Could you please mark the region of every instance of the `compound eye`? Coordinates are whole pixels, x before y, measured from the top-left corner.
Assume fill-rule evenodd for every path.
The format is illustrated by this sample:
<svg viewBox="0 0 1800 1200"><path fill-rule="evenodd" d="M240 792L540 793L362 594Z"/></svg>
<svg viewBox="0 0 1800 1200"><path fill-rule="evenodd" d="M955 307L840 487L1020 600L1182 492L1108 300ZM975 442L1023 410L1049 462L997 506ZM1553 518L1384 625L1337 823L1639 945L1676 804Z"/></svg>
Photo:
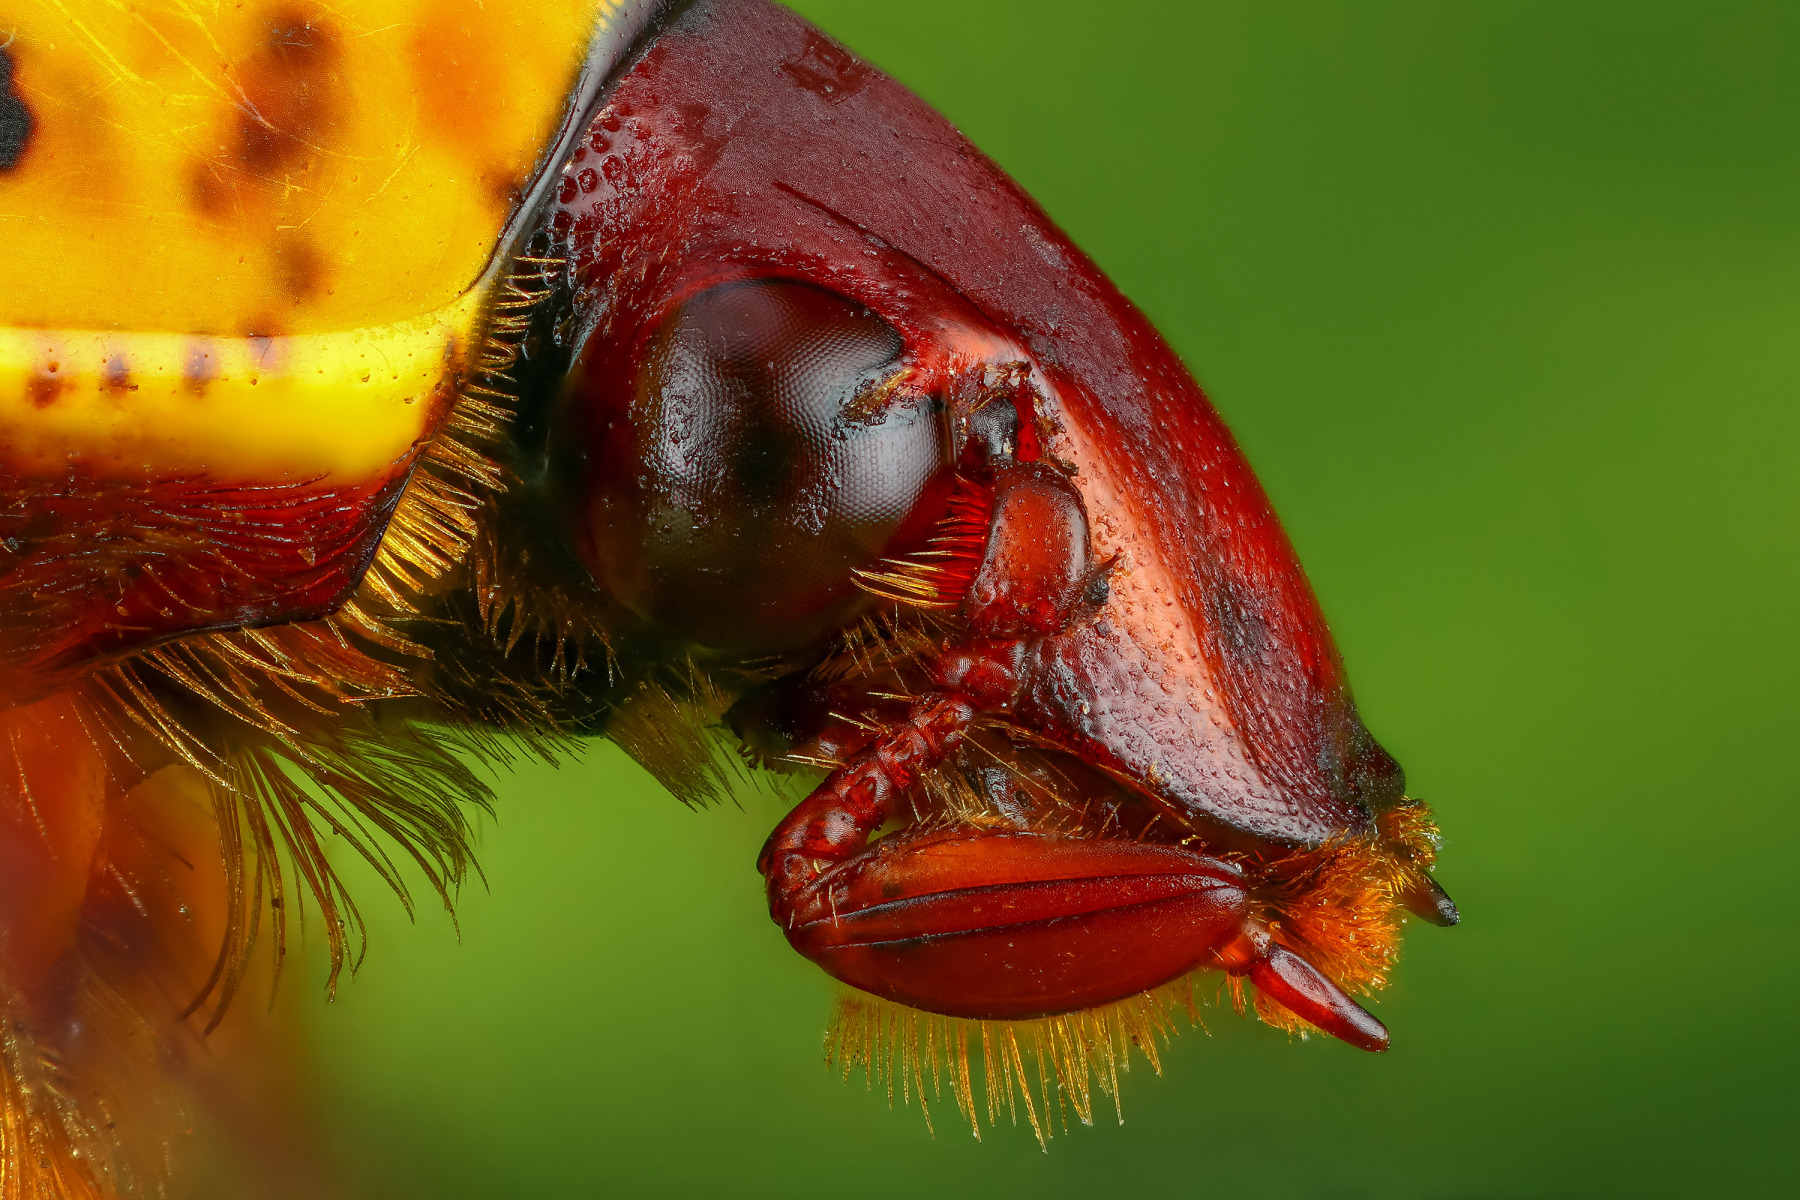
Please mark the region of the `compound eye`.
<svg viewBox="0 0 1800 1200"><path fill-rule="evenodd" d="M936 402L891 386L903 366L903 339L885 320L837 294L795 281L758 281L722 285L689 298L639 345L630 363L595 338L573 374L573 395L587 458L581 482L583 555L596 578L616 599L661 631L707 648L745 654L775 653L803 646L848 620L864 601L851 571L871 565L900 538L947 456Z"/></svg>

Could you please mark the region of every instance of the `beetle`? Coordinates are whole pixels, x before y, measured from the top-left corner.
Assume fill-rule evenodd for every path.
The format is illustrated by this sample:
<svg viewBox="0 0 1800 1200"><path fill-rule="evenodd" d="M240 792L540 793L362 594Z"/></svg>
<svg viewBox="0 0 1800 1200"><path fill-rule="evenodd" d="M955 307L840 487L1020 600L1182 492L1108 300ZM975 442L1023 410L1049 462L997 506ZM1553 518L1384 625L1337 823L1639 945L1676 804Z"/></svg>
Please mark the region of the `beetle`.
<svg viewBox="0 0 1800 1200"><path fill-rule="evenodd" d="M1459 914L1433 878L1436 826L1359 717L1324 619L1261 488L1194 380L1144 318L1010 180L924 103L795 16L763 0L561 1L532 9L370 0L345 8L286 3L200 17L188 6L31 6L0 61L0 217L12 254L0 324L0 779L0 977L6 1014L3 1172L44 1194L125 1193L155 1181L196 1037L214 1032L224 1062L259 1036L229 1003L251 977L278 969L295 908L321 915L334 973L355 957L361 920L325 848L334 839L365 858L407 900L406 861L447 903L471 866L468 814L490 800L467 760L609 736L693 805L730 792L719 732L753 769L790 773L805 791L756 856L772 916L795 949L844 984L832 1050L921 1092L940 1074L973 1130L1009 1107L1048 1137L1050 1091L1084 1121L1133 1044L1147 1052L1205 971L1272 1025L1383 1050L1388 1030L1352 997L1386 981L1404 912L1448 926ZM125 297L69 269L105 259L138 286Z"/></svg>

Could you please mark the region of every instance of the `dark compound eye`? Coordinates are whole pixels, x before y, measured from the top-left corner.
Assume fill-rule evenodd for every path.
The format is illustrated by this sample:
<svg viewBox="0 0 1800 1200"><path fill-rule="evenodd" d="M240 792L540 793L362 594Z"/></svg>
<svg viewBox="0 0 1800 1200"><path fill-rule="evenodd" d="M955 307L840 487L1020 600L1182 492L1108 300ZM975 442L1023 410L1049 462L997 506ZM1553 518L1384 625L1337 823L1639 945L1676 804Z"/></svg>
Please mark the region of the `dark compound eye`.
<svg viewBox="0 0 1800 1200"><path fill-rule="evenodd" d="M903 366L903 339L880 317L836 294L794 281L760 281L720 286L686 300L637 349L634 362L609 361L605 346L586 351L573 376L578 435L588 453L582 480L585 556L596 578L617 600L662 631L713 649L750 654L779 652L806 644L847 619L863 601L850 573L873 563L911 528L913 514L947 459L941 421L932 400L892 386Z"/></svg>

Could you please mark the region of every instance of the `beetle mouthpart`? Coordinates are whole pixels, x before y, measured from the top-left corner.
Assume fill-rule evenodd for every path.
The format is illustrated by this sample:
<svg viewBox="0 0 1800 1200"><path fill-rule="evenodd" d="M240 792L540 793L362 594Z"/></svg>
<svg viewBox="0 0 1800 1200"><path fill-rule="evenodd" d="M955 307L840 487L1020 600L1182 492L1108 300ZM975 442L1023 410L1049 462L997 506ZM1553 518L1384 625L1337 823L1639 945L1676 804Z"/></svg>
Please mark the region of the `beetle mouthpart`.
<svg viewBox="0 0 1800 1200"><path fill-rule="evenodd" d="M794 947L839 980L873 994L941 1014L980 1020L1028 1018L1089 1008L1157 988L1207 962L1220 942L1236 937L1244 920L1247 898L1242 874L1232 865L1171 846L1053 836L1026 832L980 833L959 830L889 836L802 887L794 900L786 932Z"/></svg>
<svg viewBox="0 0 1800 1200"><path fill-rule="evenodd" d="M1270 945L1261 959L1249 966L1248 976L1260 994L1279 1003L1290 1012L1334 1037L1360 1049L1375 1052L1386 1051L1390 1037L1385 1026L1303 958L1278 945Z"/></svg>
<svg viewBox="0 0 1800 1200"><path fill-rule="evenodd" d="M1439 884L1429 876L1420 873L1397 898L1409 912L1434 925L1441 927L1452 927L1460 922L1460 909Z"/></svg>

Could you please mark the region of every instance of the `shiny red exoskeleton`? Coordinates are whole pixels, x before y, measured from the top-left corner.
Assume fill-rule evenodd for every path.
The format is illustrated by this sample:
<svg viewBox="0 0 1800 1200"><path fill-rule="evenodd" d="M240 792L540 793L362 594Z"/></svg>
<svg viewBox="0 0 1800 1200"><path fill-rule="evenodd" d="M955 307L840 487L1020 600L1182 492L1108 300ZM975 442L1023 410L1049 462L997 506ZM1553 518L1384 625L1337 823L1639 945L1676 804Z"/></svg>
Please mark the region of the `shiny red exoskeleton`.
<svg viewBox="0 0 1800 1200"><path fill-rule="evenodd" d="M697 5L660 34L611 94L570 163L547 227L588 339L548 428L541 475L566 489L574 552L626 613L608 628L694 652L706 671L780 675L738 701L731 724L764 753L832 767L823 782L774 832L759 859L774 916L800 951L852 986L933 1012L980 1019L1035 1017L1105 1004L1211 965L1248 979L1278 1008L1366 1050L1386 1047L1387 1031L1343 991L1375 982L1392 950L1391 910L1397 903L1447 923L1455 911L1427 875L1432 836L1397 767L1360 724L1324 621L1258 484L1191 378L1150 326L1019 190L925 105L791 16L756 2ZM919 648L852 670L820 642L869 606L850 583L919 618ZM1035 811L983 798L983 768L997 766L1040 791ZM876 481L856 473L875 457L893 469ZM764 525L746 545L745 513Z"/></svg>
<svg viewBox="0 0 1800 1200"><path fill-rule="evenodd" d="M1152 1052L1158 1009L1193 972L1215 970L1270 1023L1380 1051L1389 1033L1355 998L1385 984L1405 911L1453 925L1457 909L1431 879L1437 831L1357 712L1323 617L1261 488L1199 388L1154 329L1021 191L928 106L793 15L763 0L627 1L607 9L568 111L483 280L477 342L451 335L415 441L356 488L330 490L315 476L227 488L205 473L46 486L0 453L0 682L0 1008L7 1016L0 1108L27 1136L0 1156L105 1194L127 1175L86 1165L121 1150L109 1101L175 1062L197 1010L215 1024L241 981L279 958L290 896L310 896L341 965L357 919L321 837L337 833L404 893L393 842L447 899L471 860L460 802L485 803L487 791L445 744L492 753L498 729L552 751L581 735L611 736L688 801L725 790L714 742L724 732L755 766L807 775L810 791L773 830L755 863L788 942L879 1011L850 1056L918 1055L917 1020L964 1056L951 1087L973 1120L968 1029L1002 1047L987 1076L1023 1077L1015 1031L1033 1022L1081 1116L1089 1071L1129 1041Z"/></svg>

